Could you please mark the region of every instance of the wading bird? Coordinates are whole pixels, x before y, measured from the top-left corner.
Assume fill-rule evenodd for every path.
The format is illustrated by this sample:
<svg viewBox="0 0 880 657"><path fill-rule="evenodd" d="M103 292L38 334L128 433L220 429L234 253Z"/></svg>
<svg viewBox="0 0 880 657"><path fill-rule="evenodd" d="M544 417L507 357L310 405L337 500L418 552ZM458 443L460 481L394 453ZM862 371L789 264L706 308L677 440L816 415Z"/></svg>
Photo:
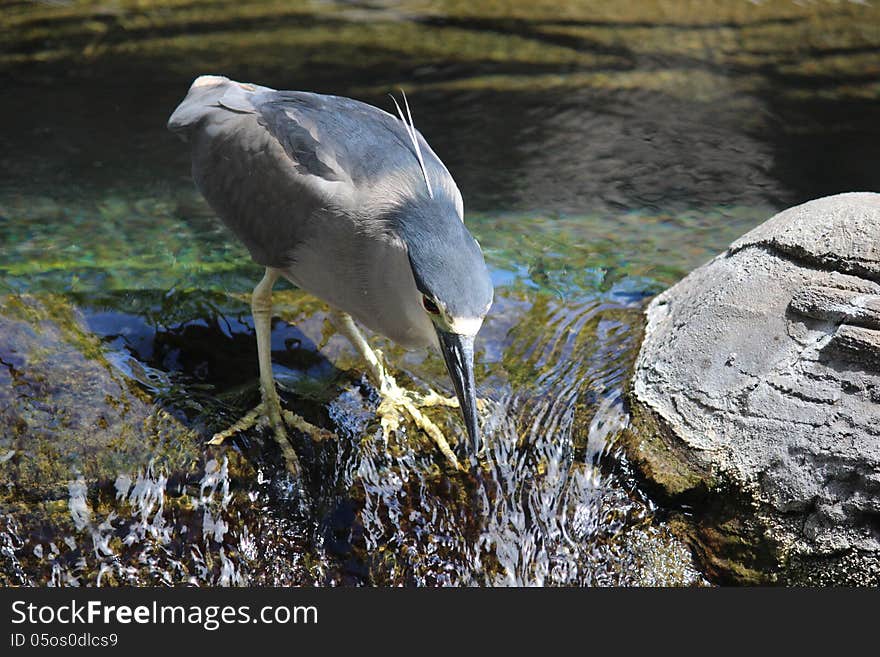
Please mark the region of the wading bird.
<svg viewBox="0 0 880 657"><path fill-rule="evenodd" d="M254 425L269 423L291 470L299 473L299 461L287 438L285 425L311 433L318 429L281 407L271 368L270 335L272 286L280 276L329 304L336 311L335 322L362 356L382 399L377 412L386 435L398 428L404 412L433 439L454 465L459 465L441 430L419 408L439 404L460 406L474 456L480 447L473 363L473 342L493 300L493 289L481 249L464 225L462 196L446 168L415 128L405 96L406 115L395 99L396 116L349 98L294 91L279 91L218 76L200 76L170 118L167 126L191 144L193 180L214 211L266 270L252 294L252 311L257 342L262 403L230 428L213 436L215 444ZM447 399L433 393L422 395L399 388L353 320L407 348L437 347L443 354L458 399Z"/></svg>

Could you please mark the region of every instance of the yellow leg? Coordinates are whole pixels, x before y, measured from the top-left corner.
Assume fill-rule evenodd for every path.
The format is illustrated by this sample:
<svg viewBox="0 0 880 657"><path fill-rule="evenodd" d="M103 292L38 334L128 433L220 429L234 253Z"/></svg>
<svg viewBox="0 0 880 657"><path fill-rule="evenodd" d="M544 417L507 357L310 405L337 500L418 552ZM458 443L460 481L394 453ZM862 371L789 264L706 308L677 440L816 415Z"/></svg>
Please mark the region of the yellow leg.
<svg viewBox="0 0 880 657"><path fill-rule="evenodd" d="M275 385L271 364L271 341L272 287L280 275L279 270L267 268L264 276L253 292L251 305L257 342L261 396L262 402L230 427L214 435L208 444L219 445L233 435L256 426L270 426L284 458L288 469L294 476L299 476L301 469L298 457L287 436L285 425L304 432L319 440L332 435L327 431L309 423L302 418L281 408L280 402Z"/></svg>
<svg viewBox="0 0 880 657"><path fill-rule="evenodd" d="M458 399L444 397L433 391L427 394L415 393L401 388L386 370L381 360L381 352L373 349L347 313L337 313L333 319L341 333L345 335L366 362L370 376L378 387L382 399L377 411L383 431L386 436L399 429L401 409L407 413L416 425L430 437L455 468L462 469L457 459L443 433L437 425L418 409L422 407L443 405L458 408Z"/></svg>

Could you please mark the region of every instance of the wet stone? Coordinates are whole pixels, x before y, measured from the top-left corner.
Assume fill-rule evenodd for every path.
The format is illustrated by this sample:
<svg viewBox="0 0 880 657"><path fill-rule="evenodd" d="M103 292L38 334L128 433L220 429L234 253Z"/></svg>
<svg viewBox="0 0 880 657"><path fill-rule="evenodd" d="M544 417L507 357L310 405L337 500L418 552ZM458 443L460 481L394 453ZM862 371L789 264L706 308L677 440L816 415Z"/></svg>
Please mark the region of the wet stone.
<svg viewBox="0 0 880 657"><path fill-rule="evenodd" d="M240 454L206 450L199 435L150 401L146 394L111 366L97 337L86 330L82 314L61 297L6 296L0 305L0 520L0 584L56 585L143 584L242 584L249 581L309 581L303 563L301 526L278 513L265 513L267 500L279 494ZM265 567L281 554L285 555L284 566ZM265 535L272 535L271 547L266 547Z"/></svg>
<svg viewBox="0 0 880 657"><path fill-rule="evenodd" d="M79 309L63 296L6 296L2 303L0 345L3 442L0 446L0 577L4 583L71 585L565 585L704 584L687 547L659 517L621 467L613 444L628 419L614 390L626 367L615 365L597 375L609 391L597 397L569 354L596 344L598 361L631 357L635 343L628 325L639 318L638 303L584 303L567 310L551 296L530 305L521 298L499 298L499 311L486 327L487 353L516 371L515 393L505 378L487 371L480 374L495 401L485 423L491 446L479 470L468 474L452 472L431 441L412 429L385 438L375 421L376 394L358 368L350 346L329 328L325 308L297 292L279 292L273 334L273 356L285 406L336 432L338 440L312 442L304 436L291 436L306 472L302 482L290 481L277 448L260 430L245 433L214 449L204 439L253 405L257 397L253 335L244 298L207 292L90 295ZM443 381L442 360L406 352L379 341L390 362L404 364L399 380L415 386L424 381ZM434 417L453 438L461 431L457 415L437 410Z"/></svg>

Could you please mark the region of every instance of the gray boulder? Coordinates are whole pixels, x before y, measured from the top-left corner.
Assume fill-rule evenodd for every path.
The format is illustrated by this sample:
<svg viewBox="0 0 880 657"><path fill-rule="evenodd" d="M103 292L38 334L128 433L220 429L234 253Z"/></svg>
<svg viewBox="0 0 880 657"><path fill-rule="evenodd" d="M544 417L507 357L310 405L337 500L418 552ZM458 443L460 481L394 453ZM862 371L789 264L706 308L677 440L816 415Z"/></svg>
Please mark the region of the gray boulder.
<svg viewBox="0 0 880 657"><path fill-rule="evenodd" d="M683 523L709 573L724 581L864 585L880 584L880 193L850 193L819 199L784 211L733 243L729 249L653 300L648 309L645 336L631 384L632 429L625 441L629 455L650 482L690 511Z"/></svg>

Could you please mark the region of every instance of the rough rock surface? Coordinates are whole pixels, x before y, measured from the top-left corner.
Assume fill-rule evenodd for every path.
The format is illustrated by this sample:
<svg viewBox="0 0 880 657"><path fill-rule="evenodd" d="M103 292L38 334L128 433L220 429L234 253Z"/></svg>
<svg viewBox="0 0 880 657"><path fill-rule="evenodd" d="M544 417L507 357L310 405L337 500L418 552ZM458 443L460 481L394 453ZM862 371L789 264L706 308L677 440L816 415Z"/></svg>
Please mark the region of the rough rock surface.
<svg viewBox="0 0 880 657"><path fill-rule="evenodd" d="M880 580L880 305L880 193L850 193L820 199L786 210L740 238L726 251L659 296L649 305L644 339L631 386L633 429L627 449L644 474L667 494L696 507L700 522L693 531L694 545L711 572L721 579L744 582L876 585Z"/></svg>

